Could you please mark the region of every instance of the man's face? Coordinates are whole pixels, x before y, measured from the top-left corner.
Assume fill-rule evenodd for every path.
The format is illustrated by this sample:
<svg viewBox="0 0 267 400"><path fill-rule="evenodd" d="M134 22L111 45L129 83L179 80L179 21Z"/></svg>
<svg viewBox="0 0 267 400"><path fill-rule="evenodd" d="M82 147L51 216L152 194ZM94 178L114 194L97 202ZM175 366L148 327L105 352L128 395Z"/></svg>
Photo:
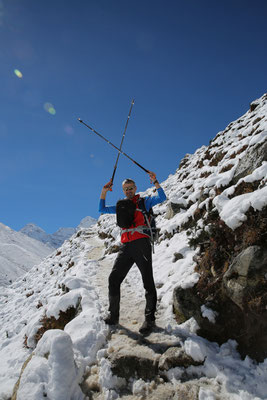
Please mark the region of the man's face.
<svg viewBox="0 0 267 400"><path fill-rule="evenodd" d="M134 183L125 183L123 186L123 190L126 197L126 198L131 199L135 196L136 190L137 189Z"/></svg>

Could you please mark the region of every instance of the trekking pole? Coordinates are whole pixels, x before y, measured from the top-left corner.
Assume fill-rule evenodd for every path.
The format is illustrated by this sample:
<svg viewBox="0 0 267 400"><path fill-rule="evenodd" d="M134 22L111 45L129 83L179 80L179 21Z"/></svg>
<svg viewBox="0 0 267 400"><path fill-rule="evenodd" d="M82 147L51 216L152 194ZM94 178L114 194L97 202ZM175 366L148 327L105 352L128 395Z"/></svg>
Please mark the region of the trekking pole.
<svg viewBox="0 0 267 400"><path fill-rule="evenodd" d="M119 159L121 152L122 146L125 136L127 128L131 113L133 105L134 105L134 98L131 103L131 105L127 119L125 127L122 138L119 151L117 157L113 172L111 180L112 185L113 184L114 178L116 171Z"/></svg>
<svg viewBox="0 0 267 400"><path fill-rule="evenodd" d="M84 122L79 118L78 119L79 123L80 122L93 132L103 139L104 140L118 151L129 159L140 168L146 172L147 173L151 172L145 168L132 158L112 143L102 135Z"/></svg>

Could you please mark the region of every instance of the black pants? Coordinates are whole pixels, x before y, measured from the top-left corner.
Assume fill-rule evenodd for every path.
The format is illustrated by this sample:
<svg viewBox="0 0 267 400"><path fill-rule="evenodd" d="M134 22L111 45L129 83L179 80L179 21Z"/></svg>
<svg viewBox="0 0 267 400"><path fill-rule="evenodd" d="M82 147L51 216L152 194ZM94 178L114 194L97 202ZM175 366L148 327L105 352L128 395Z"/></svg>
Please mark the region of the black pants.
<svg viewBox="0 0 267 400"><path fill-rule="evenodd" d="M146 320L155 320L155 316L157 297L152 268L152 254L150 241L147 237L123 244L119 252L109 277L109 296L110 306L109 310L114 318L118 319L119 315L120 295L120 286L129 271L135 262L141 273L145 291L146 302L145 315Z"/></svg>

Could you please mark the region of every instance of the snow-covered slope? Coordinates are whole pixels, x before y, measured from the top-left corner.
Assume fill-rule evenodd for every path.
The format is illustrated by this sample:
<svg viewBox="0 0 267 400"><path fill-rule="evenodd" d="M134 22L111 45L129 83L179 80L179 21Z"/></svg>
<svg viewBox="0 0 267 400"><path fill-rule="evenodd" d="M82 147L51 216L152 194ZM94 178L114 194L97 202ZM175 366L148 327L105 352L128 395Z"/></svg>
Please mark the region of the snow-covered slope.
<svg viewBox="0 0 267 400"><path fill-rule="evenodd" d="M35 265L39 264L46 256L52 253L53 249L46 245L19 232L13 230L0 222L0 286L8 284L13 280L22 275Z"/></svg>
<svg viewBox="0 0 267 400"><path fill-rule="evenodd" d="M165 380L175 388L180 385L182 375L192 384L198 382L198 391L194 399L243 400L267 399L267 360L258 364L248 357L242 359L236 350L237 342L230 340L220 346L197 335L197 324L192 318L179 326L173 316L173 292L175 287L192 288L198 281L201 275L195 271L197 250L190 246L189 238L205 227L205 219L208 211L219 213L221 219L233 231L246 222L248 207L260 212L267 204L266 180L267 172L267 161L253 161L252 172L247 172L251 151L267 141L267 94L253 103L251 110L218 134L209 146L203 146L192 155L186 155L175 173L162 183L169 200L153 209L158 214L157 225L160 229L160 241L155 247L153 258L154 274L158 294L160 314L164 317L164 331L171 337L179 337L181 349L200 365L172 367L166 374ZM77 233L52 255L30 271L22 278L1 292L0 333L1 337L0 352L0 399L6 400L10 397L24 361L28 360L20 381L17 400L39 400L47 398L59 400L84 400L86 396L81 389L85 374L95 380L95 386L103 393L91 392L104 399L117 399L121 386L126 383L112 374L107 355L117 350L108 347L109 332L102 320L104 309L99 296L107 282L95 279L105 262L110 268L116 256L113 252L119 242L120 231L115 224L115 216L103 215L95 226ZM157 384L165 385L164 381L152 384L133 377L126 388L137 396L149 396ZM144 295L140 274L134 267L130 272L125 287L131 287L138 299L132 307L138 307L139 301ZM202 305L203 317L216 321L216 313ZM253 188L240 194L239 189L244 184L253 183ZM149 188L145 193L153 195L153 188ZM132 310L127 310L129 320ZM177 207L174 213L171 203Z"/></svg>
<svg viewBox="0 0 267 400"><path fill-rule="evenodd" d="M53 250L59 247L74 234L82 229L88 228L96 223L95 219L89 216L81 220L81 221L77 228L61 228L52 234L47 234L43 229L32 223L25 225L18 233L0 222L0 286L6 285L13 281L26 272L34 265L39 264L45 257L53 252Z"/></svg>

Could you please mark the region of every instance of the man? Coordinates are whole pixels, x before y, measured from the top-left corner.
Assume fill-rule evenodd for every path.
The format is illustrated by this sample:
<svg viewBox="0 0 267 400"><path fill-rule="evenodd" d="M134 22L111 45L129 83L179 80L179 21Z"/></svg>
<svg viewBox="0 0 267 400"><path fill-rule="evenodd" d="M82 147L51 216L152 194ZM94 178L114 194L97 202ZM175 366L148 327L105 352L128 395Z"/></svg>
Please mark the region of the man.
<svg viewBox="0 0 267 400"><path fill-rule="evenodd" d="M150 238L146 232L148 231L146 219L139 207L140 195L136 193L137 188L133 179L125 179L122 184L123 191L127 199L131 200L135 204L136 208L134 212L134 220L129 229L122 229L121 240L122 244L109 277L109 309L110 315L104 320L108 325L117 325L119 320L120 296L120 286L129 271L135 262L141 273L145 291L146 302L145 313L145 320L142 326L139 330L140 333L145 334L149 333L155 325L155 316L157 297L152 268L152 255ZM144 204L147 211L153 206L166 200L166 196L157 179L155 173L149 172L150 179L157 189L157 196L152 196L144 197ZM100 197L99 212L104 213L116 213L116 206L106 206L105 203L107 192L112 190L112 183L108 182L103 188Z"/></svg>

